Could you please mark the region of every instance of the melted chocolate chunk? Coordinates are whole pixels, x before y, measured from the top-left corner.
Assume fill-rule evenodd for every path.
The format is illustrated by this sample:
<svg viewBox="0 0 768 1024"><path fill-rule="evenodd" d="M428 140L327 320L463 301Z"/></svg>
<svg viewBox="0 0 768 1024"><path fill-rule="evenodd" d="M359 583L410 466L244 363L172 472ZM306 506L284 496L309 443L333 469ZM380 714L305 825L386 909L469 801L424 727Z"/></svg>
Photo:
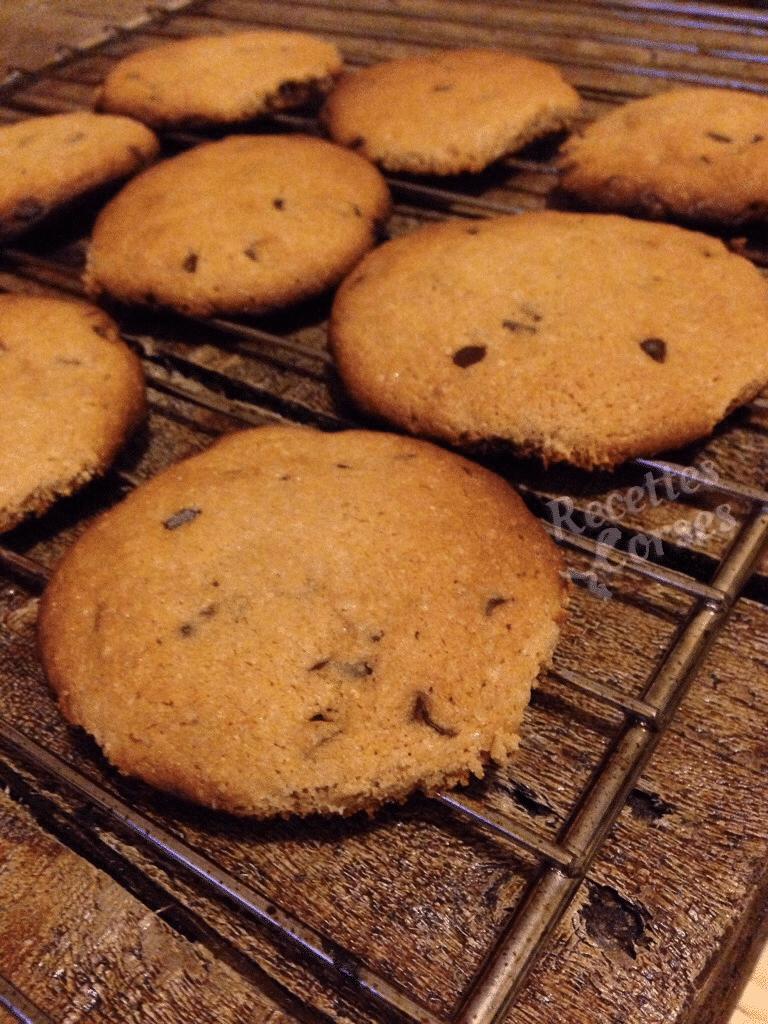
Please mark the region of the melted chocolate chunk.
<svg viewBox="0 0 768 1024"><path fill-rule="evenodd" d="M728 144L733 142L732 138L724 134L718 132L712 131L706 131L706 136L716 142Z"/></svg>
<svg viewBox="0 0 768 1024"><path fill-rule="evenodd" d="M533 325L522 323L523 322L506 319L502 322L502 326L506 329L513 332L519 332L536 333L537 328Z"/></svg>
<svg viewBox="0 0 768 1024"><path fill-rule="evenodd" d="M429 707L429 701L427 695L420 691L417 694L411 713L413 720L421 722L426 725L440 735L452 737L457 735L456 730L438 723L431 715Z"/></svg>
<svg viewBox="0 0 768 1024"><path fill-rule="evenodd" d="M201 509L197 507L184 507L171 516L167 519L163 521L163 526L169 530L173 530L194 519L201 513Z"/></svg>
<svg viewBox="0 0 768 1024"><path fill-rule="evenodd" d="M666 358L667 350L666 344L662 339L656 338L649 338L640 342L640 346L646 354L650 356L655 361L659 363L664 363Z"/></svg>
<svg viewBox="0 0 768 1024"><path fill-rule="evenodd" d="M485 615L490 616L497 607L506 603L510 599L498 596L491 598L486 602L485 609Z"/></svg>
<svg viewBox="0 0 768 1024"><path fill-rule="evenodd" d="M533 334L538 330L535 324L542 320L541 315L525 307L520 307L523 314L530 319L533 323L510 319L506 319L502 321L502 326L506 329L513 332L523 332Z"/></svg>
<svg viewBox="0 0 768 1024"><path fill-rule="evenodd" d="M455 365L461 368L467 368L483 360L487 354L487 350L486 346L474 345L476 346L465 346L457 350L452 356L452 360Z"/></svg>
<svg viewBox="0 0 768 1024"><path fill-rule="evenodd" d="M189 273L193 273L197 270L198 260L198 253L190 252L184 260L182 265L184 270Z"/></svg>
<svg viewBox="0 0 768 1024"><path fill-rule="evenodd" d="M278 197L272 200L272 204L275 209L279 210L283 210L285 206L285 202L283 198Z"/></svg>

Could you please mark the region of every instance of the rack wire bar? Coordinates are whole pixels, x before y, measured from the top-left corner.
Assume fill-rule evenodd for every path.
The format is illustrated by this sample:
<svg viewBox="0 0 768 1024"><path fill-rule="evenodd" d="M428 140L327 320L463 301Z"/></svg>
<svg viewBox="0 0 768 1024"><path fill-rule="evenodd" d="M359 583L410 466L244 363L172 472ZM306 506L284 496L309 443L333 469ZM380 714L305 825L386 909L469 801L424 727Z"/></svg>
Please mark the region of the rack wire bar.
<svg viewBox="0 0 768 1024"><path fill-rule="evenodd" d="M719 629L724 625L743 586L768 543L768 506L764 502L745 522L714 577L713 587L723 598L715 603L701 596L654 674L643 698L658 710L654 723L629 718L564 827L560 842L574 857L567 870L556 864L546 866L529 890L467 994L454 1024L499 1024L520 989L544 941L549 937L577 890L663 734L664 729L685 696Z"/></svg>
<svg viewBox="0 0 768 1024"><path fill-rule="evenodd" d="M48 581L48 572L38 563L1 545L0 547L0 565L11 572L14 576L22 580L25 584L33 589L42 589Z"/></svg>
<svg viewBox="0 0 768 1024"><path fill-rule="evenodd" d="M317 967L332 970L343 983L372 1000L380 1009L395 1010L402 1016L418 1024L444 1024L427 1010L413 1002L406 994L365 966L358 957L333 940L327 938L276 905L274 900L264 896L209 859L201 855L168 830L139 812L10 724L0 721L0 743L9 753L42 770L54 780L119 822L135 838L148 845L165 860L195 877L218 896L234 904L278 935ZM29 1024L48 1024L45 1020L32 1017ZM2 1003L2 988L0 984L0 1003Z"/></svg>
<svg viewBox="0 0 768 1024"><path fill-rule="evenodd" d="M175 318L188 324L198 324L208 329L212 328L242 340L269 346L294 357L314 361L320 364L321 371L315 375L322 380L324 372L334 362L328 352L247 324L222 317L210 317L178 312ZM3 249L2 258L12 260L16 273L37 281L66 290L79 297L86 298L80 273L76 268L53 260L12 249ZM123 337L143 346L147 341L147 335L133 335L122 331ZM152 338L152 343L155 348L157 344Z"/></svg>
<svg viewBox="0 0 768 1024"><path fill-rule="evenodd" d="M765 16L746 8L725 4L686 2L682 0L590 0L587 6L611 10L620 9L632 14L641 10L646 18L650 15L674 16L685 15L694 15L710 21L716 20L731 20L745 24L765 26Z"/></svg>
<svg viewBox="0 0 768 1024"><path fill-rule="evenodd" d="M0 96L7 91L14 91L74 61L98 52L110 43L130 32L147 31L161 24L171 15L177 15L200 4L200 0L159 0L152 4L148 4L144 12L134 18L131 23L119 26L113 25L106 26L100 34L93 38L78 44L60 47L53 59L40 69L26 70L18 68L10 68L0 80Z"/></svg>
<svg viewBox="0 0 768 1024"><path fill-rule="evenodd" d="M459 816L468 820L474 825L492 833L501 840L512 840L529 852L542 856L552 863L567 871L571 869L574 859L573 854L535 832L516 823L512 825L504 818L487 809L481 809L471 800L459 792L452 792L435 795L431 799Z"/></svg>
<svg viewBox="0 0 768 1024"><path fill-rule="evenodd" d="M768 492L725 478L712 479L706 480L706 488L717 491L723 494L752 503L759 504L768 502ZM696 483L702 483L701 476L695 467L688 467L669 461L641 457L634 460L641 466L661 472L662 476L670 475L690 480ZM752 401L751 405L759 406L760 399Z"/></svg>
<svg viewBox="0 0 768 1024"><path fill-rule="evenodd" d="M190 403L199 408L203 408L209 411L224 415L244 425L257 426L264 424L265 417L278 422L286 422L286 418L271 410L259 409L258 413L249 412L245 406L240 410L234 412L231 402L220 401L209 395L204 396L198 391L187 388L178 381L171 384L166 381L156 368L150 365L144 365L144 371L148 386L159 392Z"/></svg>
<svg viewBox="0 0 768 1024"><path fill-rule="evenodd" d="M553 678L562 682L571 688L588 695L594 697L615 709L631 715L636 719L645 721L651 724L657 723L658 715L658 710L646 701L636 699L628 695L620 693L609 687L573 673L562 670L550 670L549 675Z"/></svg>
<svg viewBox="0 0 768 1024"><path fill-rule="evenodd" d="M564 671L552 671L551 678L604 702L622 715L612 744L553 841L457 791L432 798L442 809L540 858L532 881L452 1016L450 1024L500 1024L618 820L630 792L641 775L755 567L768 540L768 494L737 482L706 480L706 486L746 503L749 509L732 546L707 584L664 565L631 558L591 538L567 534L563 539L571 548L598 558L598 563L643 575L692 598L688 614L639 698L626 696L607 685ZM0 746L101 811L118 826L281 939L296 954L370 1000L386 1020L405 1018L425 1024L444 1024L401 990L365 966L361 958L326 937L186 844L176 833L130 807L102 785L8 724L0 722ZM572 47L561 55L561 62L588 74L596 69L644 78L715 84L768 93L760 72L768 58L755 47L768 36L768 17L740 8L668 0L585 0L583 11L616 11L616 26L589 42L659 51L659 66L634 64L631 57L600 61ZM296 402L275 406L274 396L167 351L155 338L124 334L143 353L150 385L170 395L250 423L266 416L317 420L321 414L327 427L338 427L343 422ZM102 39L66 53L39 74L15 73L0 86L5 111L50 112L77 106L56 95L56 78L45 81L77 58L95 54L124 35L110 28ZM704 56L742 61L742 68L731 77L713 70L662 66L669 54L699 52L675 41L655 39L643 18L658 25L740 30L744 46L708 46ZM428 219L431 209L469 216L520 212L518 205L389 177L403 207L411 199ZM230 24L254 24L259 17L248 0L168 0L129 28L143 34L172 35L175 26L164 23L169 12L229 16ZM222 318L199 318L200 323L252 344L254 355L282 352L289 358L315 360L317 379L332 362L326 351ZM83 294L77 267L10 250L3 254L4 269L63 291ZM532 4L517 1L497 4L490 25L509 33L521 27L531 10L569 12L574 3ZM0 547L0 564L30 587L43 587L47 570L24 556ZM0 977L0 1001L24 1023L51 1024L50 1020ZM418 5L472 28L472 5L434 3ZM662 460L638 459L636 464L653 471L702 482L693 469ZM343 0L302 4L323 20L346 9ZM585 85L583 91L614 103L624 97L624 87ZM548 164L510 159L509 169L551 176L556 169ZM543 22L542 37L565 40L568 47L579 35ZM389 19L393 10L388 0L371 0L360 7ZM419 19L415 0L402 0L397 17ZM400 40L399 30L383 27L382 39ZM408 42L434 44L420 29ZM35 94L13 96L13 90L35 84ZM194 377L200 393L177 380ZM292 127L308 130L306 120L295 118ZM217 384L232 386L222 398ZM291 114L277 118L290 127ZM622 34L621 22L633 25ZM429 13L420 18L428 28Z"/></svg>
<svg viewBox="0 0 768 1024"><path fill-rule="evenodd" d="M768 495L755 491L761 502L745 522L709 587L702 587L697 602L639 701L566 673L558 673L562 681L601 698L625 713L626 723L556 841L552 841L477 804L460 793L441 794L433 799L452 813L543 858L546 862L467 993L453 1024L497 1024L507 1012L542 947L575 894L701 664L768 541ZM295 949L319 965L343 971L345 982L350 980L350 963L354 984L374 1002L422 1024L442 1024L357 959L194 850L164 829L8 724L1 723L0 740L7 749L33 764L113 817L152 848L288 940ZM0 561L38 585L45 581L45 571L32 560L0 548Z"/></svg>
<svg viewBox="0 0 768 1024"><path fill-rule="evenodd" d="M575 549L594 556L603 568L607 565L621 569L625 568L642 576L686 593L694 597L708 601L717 602L722 598L716 587L702 583L680 571L672 569L658 563L630 556L592 538L574 534L569 531L559 531L551 524L544 521L543 526L557 541ZM593 570L585 575L596 578L597 573Z"/></svg>
<svg viewBox="0 0 768 1024"><path fill-rule="evenodd" d="M207 386L230 393L232 397L246 401L255 408L264 409L269 416L277 415L284 419L297 423L312 424L322 429L337 430L353 426L352 422L334 413L325 412L298 400L281 396L268 389L238 378L229 377L220 371L177 355L152 341L153 353L141 346L142 336L122 333L122 337L139 345L142 359L178 371L184 376L198 381ZM179 397L189 398L191 393L179 390ZM160 382L156 376L152 382L159 386Z"/></svg>
<svg viewBox="0 0 768 1024"><path fill-rule="evenodd" d="M390 175L386 175L386 180L395 195L401 198L414 199L447 209L468 209L479 214L494 215L517 214L525 211L522 205L470 196L456 191L423 184Z"/></svg>
<svg viewBox="0 0 768 1024"><path fill-rule="evenodd" d="M0 1006L4 1007L22 1024L54 1024L54 1020L36 1006L6 978L0 976Z"/></svg>
<svg viewBox="0 0 768 1024"><path fill-rule="evenodd" d="M187 318L191 321L198 322L203 325L213 326L224 332L245 340L265 343L277 349L282 349L290 355L317 360L324 368L333 365L333 359L328 351L324 349L314 349L290 339L238 322L217 317L205 318L187 314Z"/></svg>

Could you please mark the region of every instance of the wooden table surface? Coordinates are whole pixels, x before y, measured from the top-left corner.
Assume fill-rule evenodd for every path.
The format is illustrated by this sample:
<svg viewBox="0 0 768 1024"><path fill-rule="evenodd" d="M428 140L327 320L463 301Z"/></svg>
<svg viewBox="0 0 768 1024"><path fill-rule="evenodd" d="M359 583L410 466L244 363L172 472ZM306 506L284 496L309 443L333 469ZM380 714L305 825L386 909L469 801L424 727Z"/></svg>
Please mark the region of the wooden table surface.
<svg viewBox="0 0 768 1024"><path fill-rule="evenodd" d="M766 883L765 775L768 769L764 738L768 731L767 612L762 600L743 600L705 667L703 685L691 697L578 900L559 928L510 1024L598 1024L638 1020L723 1024L744 982L741 959L753 957ZM70 806L40 808L33 793L7 795L0 779L0 1024L19 1019L25 998L57 1022L203 1020L291 1024L306 1017L291 995L292 987L329 1017L308 1015L310 1020L354 1020L355 1011L299 965L292 978L271 946L266 952L210 899L164 877L158 867L117 841L89 861L69 834L77 817ZM273 824L263 830L254 872L280 895L283 886L308 920L321 929L340 910L336 927L344 934L344 910L373 948L380 942L379 970L417 979L439 1016L465 983L463 955L476 957L518 893L505 872L514 859L489 845L480 857L417 810L364 827L323 826L312 836ZM87 47L147 20L147 0L4 0L0 6L0 75L46 67L71 48ZM565 663L597 632L609 653L634 654L623 635L632 622L638 649L653 650L669 632L679 608L651 593L608 602L595 619L594 604L578 601L572 635L566 638ZM0 673L15 677L0 699L15 709L19 659L33 691L40 681L34 666L26 663L32 604L7 584L0 622ZM576 782L561 780L548 764L538 765L523 751L520 771L539 788L516 793L528 801L530 813L562 820ZM352 41L380 24L395 25L421 7L420 38L429 39L429 17L441 17L441 3L373 0L347 30ZM192 817L179 825L193 847L204 836L221 855L246 860L251 838L217 819L200 831ZM415 903L413 912L392 904L366 880L385 865ZM578 778L588 770L590 750L582 736L553 735L552 749L569 749ZM733 1021L759 1022L763 967L756 974ZM755 472L755 448L742 465L722 437L715 441L749 482L765 487L763 461ZM532 709L533 729L548 737L547 711L564 703L545 687ZM412 962L405 970L394 954L393 921L403 922L404 942L413 938ZM70 744L53 719L33 723L57 750ZM332 26L334 4L311 4L320 26ZM380 828L397 863L382 862L374 836ZM290 19L289 4L276 2L249 6ZM712 862L688 888L686 863L706 864L710 846ZM464 6L490 12L504 24L504 5L492 1ZM579 710L579 729L599 731L598 716ZM709 951L704 940L708 922L719 929L718 949ZM654 871L679 884L679 889L656 890ZM220 6L247 15L247 0L221 0ZM433 928L440 941L432 962L427 938ZM436 884L429 866L442 858L442 880ZM721 865L738 865L726 880L716 874ZM440 932L440 913L451 922L451 935ZM669 952L669 973L657 951L664 944ZM181 5L167 0L152 7L173 11ZM729 816L738 795L749 805ZM618 1006L616 987L628 994L626 1006ZM651 607L655 623L652 632L643 616ZM379 898L377 913L360 902ZM698 819L702 791L708 817ZM749 730L738 716L748 706ZM487 916L468 912L472 900ZM729 819L725 836L719 828L719 819ZM466 885L465 903L454 893Z"/></svg>
<svg viewBox="0 0 768 1024"><path fill-rule="evenodd" d="M8 69L35 70L46 65L59 56L63 48L88 45L102 38L116 26L124 27L137 24L146 19L149 5L143 0L4 0L0 6L0 81ZM174 6L172 0L160 1L154 8L172 10Z"/></svg>

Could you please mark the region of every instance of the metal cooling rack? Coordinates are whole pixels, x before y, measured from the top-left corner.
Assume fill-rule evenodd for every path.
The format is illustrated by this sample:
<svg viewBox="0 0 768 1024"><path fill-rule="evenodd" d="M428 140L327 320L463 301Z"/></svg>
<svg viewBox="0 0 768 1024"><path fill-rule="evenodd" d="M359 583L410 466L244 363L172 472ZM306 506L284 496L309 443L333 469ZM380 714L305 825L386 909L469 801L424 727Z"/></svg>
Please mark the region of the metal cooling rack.
<svg viewBox="0 0 768 1024"><path fill-rule="evenodd" d="M438 1018L350 951L289 913L179 838L171 829L140 812L78 766L68 763L8 723L0 723L0 743L9 757L1 776L12 793L63 788L100 813L106 828L127 835L158 858L274 933L296 958L328 973L359 995L384 1018L436 1024L497 1024L505 1017L552 932L570 904L696 676L699 667L754 572L768 541L768 492L723 480L712 486L742 508L741 524L731 545L706 578L656 562L628 558L588 536L560 535L576 580L587 593L595 575L584 571L584 562L612 564L621 578L636 573L690 602L688 612L637 696L629 696L585 673L551 672L556 685L587 695L619 715L621 722L600 764L554 838L503 815L461 790L429 799L440 812L532 857L536 869L526 892L450 1018ZM525 32L518 48L551 61L553 44L564 67L596 109L645 92L660 79L768 91L763 79L768 56L768 18L750 10L691 3L613 2L594 0L575 6L567 2L486 4L483 31ZM93 85L91 61L189 31L255 24L254 7L241 0L174 4L175 14L152 14L128 31L116 30L78 50L71 51L41 74L16 74L0 85L4 119L78 107ZM126 328L123 334L143 358L150 391L228 417L234 426L279 419L337 430L351 424L345 417L275 393L245 380L234 380L167 347L155 337ZM514 179L489 196L394 176L390 180L401 217L480 216L531 208L547 193L553 170L546 157L505 162ZM195 325L225 333L247 358L277 360L283 367L324 378L330 362L326 352L296 339L231 319L194 320ZM19 246L0 254L3 288L38 286L80 295L78 259L41 255ZM353 63L375 58L375 47L345 22L346 5L332 1L324 4L264 4L264 24L290 24L313 15L315 31L338 31ZM398 10L420 15L404 33L387 19L388 3L371 1L354 9L380 22L404 50L438 44L430 35L430 4L404 1ZM581 54L579 27L556 19L597 17L606 12L614 14L616 22L589 41L626 56L599 61ZM0 563L8 576L35 593L45 587L46 569L20 553L1 548ZM19 1020L47 1024L51 1019L0 978L0 1000ZM645 458L636 462L638 470L684 479L690 468ZM714 38L707 51L669 38L669 32L691 29ZM472 37L478 33L469 13L455 3L452 22ZM64 836L72 824L52 796L43 795ZM96 832L91 838L95 861L107 855ZM284 117L282 126L306 129L308 122ZM697 60L697 69L680 64L680 57ZM636 55L654 53L652 68ZM189 920L186 927L204 929L206 924ZM525 179L525 190L517 190L518 175ZM589 598L599 607L599 590Z"/></svg>

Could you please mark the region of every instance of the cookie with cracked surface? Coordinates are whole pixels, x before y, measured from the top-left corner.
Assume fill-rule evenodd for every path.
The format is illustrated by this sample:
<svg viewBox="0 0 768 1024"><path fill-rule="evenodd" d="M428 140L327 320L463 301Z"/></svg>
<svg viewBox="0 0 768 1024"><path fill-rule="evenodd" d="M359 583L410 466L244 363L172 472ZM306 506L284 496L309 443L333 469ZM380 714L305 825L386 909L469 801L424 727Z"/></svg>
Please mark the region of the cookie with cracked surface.
<svg viewBox="0 0 768 1024"><path fill-rule="evenodd" d="M102 312L89 304L50 298L8 295L0 295L0 393L3 397L3 414L0 418L0 532L9 530L28 515L41 514L59 497L71 493L107 468L129 434L143 417L145 402L144 376L138 359L119 337L115 323Z"/></svg>
<svg viewBox="0 0 768 1024"><path fill-rule="evenodd" d="M504 764L517 746L519 725L538 671L554 648L567 592L558 550L506 480L463 458L417 439L357 429L333 434L300 427L263 427L234 433L145 483L88 529L59 564L40 604L39 635L43 663L66 717L90 731L119 770L196 801L241 814L261 816L369 810L419 789L436 790L481 774L488 759Z"/></svg>
<svg viewBox="0 0 768 1024"><path fill-rule="evenodd" d="M631 457L676 447L705 435L732 409L750 399L768 382L768 295L762 275L749 261L730 252L719 240L684 228L612 215L544 211L471 222L457 220L428 226L384 244L366 257L336 292L330 318L330 343L343 382L360 407L413 433L460 445L504 444L549 463L565 461L583 468L611 467Z"/></svg>
<svg viewBox="0 0 768 1024"><path fill-rule="evenodd" d="M421 173L448 174L477 171L546 134L568 127L580 107L580 98L555 67L536 60L495 50L474 48L438 51L421 55L398 58L345 74L325 101L320 115L332 140L356 150L387 170Z"/></svg>
<svg viewBox="0 0 768 1024"><path fill-rule="evenodd" d="M137 121L123 116L95 114L89 110L30 118L0 128L0 241L17 236L41 220L51 211L92 190L128 177L150 164L157 156L159 144L154 132Z"/></svg>
<svg viewBox="0 0 768 1024"><path fill-rule="evenodd" d="M373 244L391 212L391 196L382 176L367 160L327 141L302 135L238 135L204 144L158 163L133 179L99 212L89 243L84 280L89 295L107 294L125 302L165 306L198 314L221 312L263 312L315 295L336 284Z"/></svg>
<svg viewBox="0 0 768 1024"><path fill-rule="evenodd" d="M327 93L342 70L343 61L335 44L308 33L288 30L256 30L216 36L210 35L185 38L142 50L120 60L105 78L94 101L97 109L131 115L157 129L237 123L266 113L298 107Z"/></svg>
<svg viewBox="0 0 768 1024"><path fill-rule="evenodd" d="M591 209L620 212L654 219L735 227L767 219L768 202L768 97L724 88L679 88L627 103L591 123L581 133L572 135L561 149L558 191L565 197Z"/></svg>

